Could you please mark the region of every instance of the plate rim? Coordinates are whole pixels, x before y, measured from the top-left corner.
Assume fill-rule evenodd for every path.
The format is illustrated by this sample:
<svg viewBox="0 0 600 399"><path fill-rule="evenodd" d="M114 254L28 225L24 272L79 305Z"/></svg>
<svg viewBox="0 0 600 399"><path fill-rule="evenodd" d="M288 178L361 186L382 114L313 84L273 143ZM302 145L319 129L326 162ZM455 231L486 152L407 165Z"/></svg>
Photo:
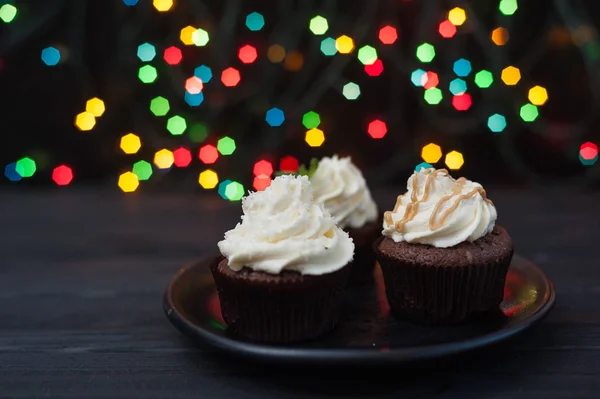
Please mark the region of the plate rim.
<svg viewBox="0 0 600 399"><path fill-rule="evenodd" d="M189 337L200 338L207 344L234 355L266 361L274 361L280 363L312 363L327 364L344 362L346 365L355 361L361 364L406 363L445 357L467 352L494 344L503 342L536 324L544 318L554 305L556 297L554 285L552 281L544 271L534 262L515 253L514 258L518 258L531 264L541 276L547 288L547 294L544 302L534 314L522 321L507 329L464 340L447 343L399 348L391 348L383 352L381 347L357 349L355 348L341 349L301 348L271 345L243 341L217 335L191 322L179 312L172 298L173 287L182 275L191 269L214 258L214 256L206 256L186 267L180 269L171 279L163 296L163 310L167 318L180 332Z"/></svg>

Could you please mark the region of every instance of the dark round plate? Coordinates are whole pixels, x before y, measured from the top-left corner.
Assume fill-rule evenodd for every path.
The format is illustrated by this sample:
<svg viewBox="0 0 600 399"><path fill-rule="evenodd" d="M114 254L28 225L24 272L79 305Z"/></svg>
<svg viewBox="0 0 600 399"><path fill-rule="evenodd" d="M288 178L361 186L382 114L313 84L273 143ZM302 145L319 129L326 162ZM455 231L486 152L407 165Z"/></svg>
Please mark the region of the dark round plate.
<svg viewBox="0 0 600 399"><path fill-rule="evenodd" d="M300 344L281 346L252 343L229 334L221 315L218 297L208 265L212 259L207 259L177 273L167 288L164 299L164 310L170 321L182 332L192 338L229 352L257 359L293 363L366 364L405 363L441 357L468 351L502 341L530 327L547 313L554 303L555 295L552 283L539 267L519 256L515 256L508 273L505 289L505 296L499 311L483 315L470 322L454 326L426 326L395 319L390 315L381 274L379 267L375 269L373 282L359 288L349 288L340 322L334 331L318 339Z"/></svg>

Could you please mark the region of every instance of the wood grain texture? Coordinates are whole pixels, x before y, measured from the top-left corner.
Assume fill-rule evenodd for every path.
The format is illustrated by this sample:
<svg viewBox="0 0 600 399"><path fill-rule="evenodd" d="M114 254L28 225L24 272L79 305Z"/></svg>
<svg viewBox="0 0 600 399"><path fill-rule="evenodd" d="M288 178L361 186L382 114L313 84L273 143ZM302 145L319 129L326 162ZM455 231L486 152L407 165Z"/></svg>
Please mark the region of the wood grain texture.
<svg viewBox="0 0 600 399"><path fill-rule="evenodd" d="M600 391L600 271L598 260L600 199L597 193L568 193L567 189L541 193L499 190L487 190L499 209L499 222L511 232L517 251L539 263L556 283L558 303L542 325L509 343L433 369L385 370L330 370L283 369L265 365L245 364L208 348L195 346L169 324L161 310L162 294L167 283L176 270L212 250L224 231L234 226L239 216L239 205L193 194L170 195L150 194L127 196L100 190L66 190L55 192L0 193L0 397L33 398L182 398L347 397L526 398L597 398ZM393 207L395 190L376 191L376 197L383 208Z"/></svg>

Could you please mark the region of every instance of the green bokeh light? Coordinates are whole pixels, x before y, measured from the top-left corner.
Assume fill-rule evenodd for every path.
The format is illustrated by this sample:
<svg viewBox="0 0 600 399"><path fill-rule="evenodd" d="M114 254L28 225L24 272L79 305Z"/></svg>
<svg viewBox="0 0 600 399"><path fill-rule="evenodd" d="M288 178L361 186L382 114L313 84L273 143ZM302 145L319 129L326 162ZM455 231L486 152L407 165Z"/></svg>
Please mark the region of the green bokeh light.
<svg viewBox="0 0 600 399"><path fill-rule="evenodd" d="M489 88L493 82L494 81L492 73L486 70L481 70L475 75L475 79L474 80L476 85L480 88Z"/></svg>
<svg viewBox="0 0 600 399"><path fill-rule="evenodd" d="M142 66L139 70L138 76L140 80L144 83L149 84L154 82L157 78L157 73L156 68L150 65L144 65L146 66Z"/></svg>
<svg viewBox="0 0 600 399"><path fill-rule="evenodd" d="M367 45L366 45L362 47L361 47L358 52L358 58L360 62L364 65L371 65L377 60L378 56L376 49L371 46Z"/></svg>
<svg viewBox="0 0 600 399"><path fill-rule="evenodd" d="M432 61L435 57L435 55L436 55L434 46L428 43L422 43L422 44L418 46L416 51L416 55L419 60L424 63L428 63Z"/></svg>
<svg viewBox="0 0 600 399"><path fill-rule="evenodd" d="M224 193L225 198L231 201L239 201L244 195L244 189L243 185L238 182L234 181L231 181L225 186Z"/></svg>
<svg viewBox="0 0 600 399"><path fill-rule="evenodd" d="M335 39L331 37L327 37L321 41L320 48L321 52L326 56L332 56L336 54L337 54L336 40Z"/></svg>
<svg viewBox="0 0 600 399"><path fill-rule="evenodd" d="M353 100L357 99L360 95L361 94L360 87L356 83L350 82L343 86L343 88L342 93L345 98L349 100Z"/></svg>
<svg viewBox="0 0 600 399"><path fill-rule="evenodd" d="M327 19L319 15L317 16L316 16L310 20L309 28L313 34L318 35L322 35L326 33L328 29L328 24Z"/></svg>
<svg viewBox="0 0 600 399"><path fill-rule="evenodd" d="M15 168L17 172L21 177L25 178L33 176L36 171L36 162L32 159L28 157L24 157L16 162L16 168Z"/></svg>
<svg viewBox="0 0 600 399"><path fill-rule="evenodd" d="M137 176L140 181L144 181L149 179L153 173L152 169L152 165L148 162L143 160L140 160L133 165L132 172Z"/></svg>
<svg viewBox="0 0 600 399"><path fill-rule="evenodd" d="M158 97L153 98L150 103L150 109L152 113L156 116L166 116L170 109L170 105L168 100L165 98L161 96L156 96Z"/></svg>
<svg viewBox="0 0 600 399"><path fill-rule="evenodd" d="M427 103L431 105L436 105L440 103L442 101L443 97L442 91L438 88L434 87L435 88L431 88L424 91L424 98Z"/></svg>
<svg viewBox="0 0 600 399"><path fill-rule="evenodd" d="M517 0L501 0L498 7L500 11L503 15L508 15L506 16L512 15L516 12L518 8L518 4Z"/></svg>
<svg viewBox="0 0 600 399"><path fill-rule="evenodd" d="M319 114L313 111L309 111L303 115L302 122L305 128L309 129L316 128L320 125L321 120Z"/></svg>
<svg viewBox="0 0 600 399"><path fill-rule="evenodd" d="M187 127L187 126L186 122L184 118L178 115L175 115L168 119L167 126L167 130L173 135L179 135L183 134Z"/></svg>
<svg viewBox="0 0 600 399"><path fill-rule="evenodd" d="M192 142L199 143L204 141L208 135L208 129L206 125L201 123L197 123L193 125L192 125L188 131L188 133L189 137Z"/></svg>
<svg viewBox="0 0 600 399"><path fill-rule="evenodd" d="M535 105L531 104L524 104L520 109L520 117L526 122L532 122L536 120L538 118L539 114L538 108Z"/></svg>
<svg viewBox="0 0 600 399"><path fill-rule="evenodd" d="M236 148L236 144L234 140L227 136L225 136L218 140L217 147L218 151L223 155L230 155L234 152Z"/></svg>
<svg viewBox="0 0 600 399"><path fill-rule="evenodd" d="M16 7L10 4L4 4L0 9L0 19L7 24L12 22L15 18L17 16L18 10Z"/></svg>
<svg viewBox="0 0 600 399"><path fill-rule="evenodd" d="M208 32L203 29L200 28L198 29L192 33L192 42L197 46L205 46L209 41L209 36Z"/></svg>

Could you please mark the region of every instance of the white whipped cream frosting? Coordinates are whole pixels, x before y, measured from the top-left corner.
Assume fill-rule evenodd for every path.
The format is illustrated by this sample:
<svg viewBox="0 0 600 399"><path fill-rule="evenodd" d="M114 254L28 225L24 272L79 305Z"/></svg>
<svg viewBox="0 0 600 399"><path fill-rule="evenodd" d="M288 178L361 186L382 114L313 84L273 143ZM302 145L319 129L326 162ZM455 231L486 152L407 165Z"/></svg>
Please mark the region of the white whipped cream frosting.
<svg viewBox="0 0 600 399"><path fill-rule="evenodd" d="M391 238L396 242L403 242L426 244L441 248L451 247L465 241L475 241L493 230L498 215L492 202L487 199L485 191L481 185L464 178L454 180L446 170L422 169L414 173L408 180L406 193L398 197L394 210L385 213L384 217L382 234Z"/></svg>
<svg viewBox="0 0 600 399"><path fill-rule="evenodd" d="M315 172L311 178L311 183L315 200L324 203L325 208L329 211L336 221L337 225L343 228L349 227L354 228L359 228L377 219L378 211L361 171L352 163L350 157L340 158L336 154L332 157L325 157L321 159Z"/></svg>
<svg viewBox="0 0 600 399"><path fill-rule="evenodd" d="M237 272L244 267L272 274L278 274L284 270L296 271L304 275L321 275L336 271L347 265L353 258L354 244L348 234L335 225L335 221L322 205L313 200L310 180L305 176L297 177L289 175L283 175L274 179L264 191L252 192L242 199L243 216L241 222L233 229L226 232L224 239L218 243L219 250L228 260L228 266Z"/></svg>

